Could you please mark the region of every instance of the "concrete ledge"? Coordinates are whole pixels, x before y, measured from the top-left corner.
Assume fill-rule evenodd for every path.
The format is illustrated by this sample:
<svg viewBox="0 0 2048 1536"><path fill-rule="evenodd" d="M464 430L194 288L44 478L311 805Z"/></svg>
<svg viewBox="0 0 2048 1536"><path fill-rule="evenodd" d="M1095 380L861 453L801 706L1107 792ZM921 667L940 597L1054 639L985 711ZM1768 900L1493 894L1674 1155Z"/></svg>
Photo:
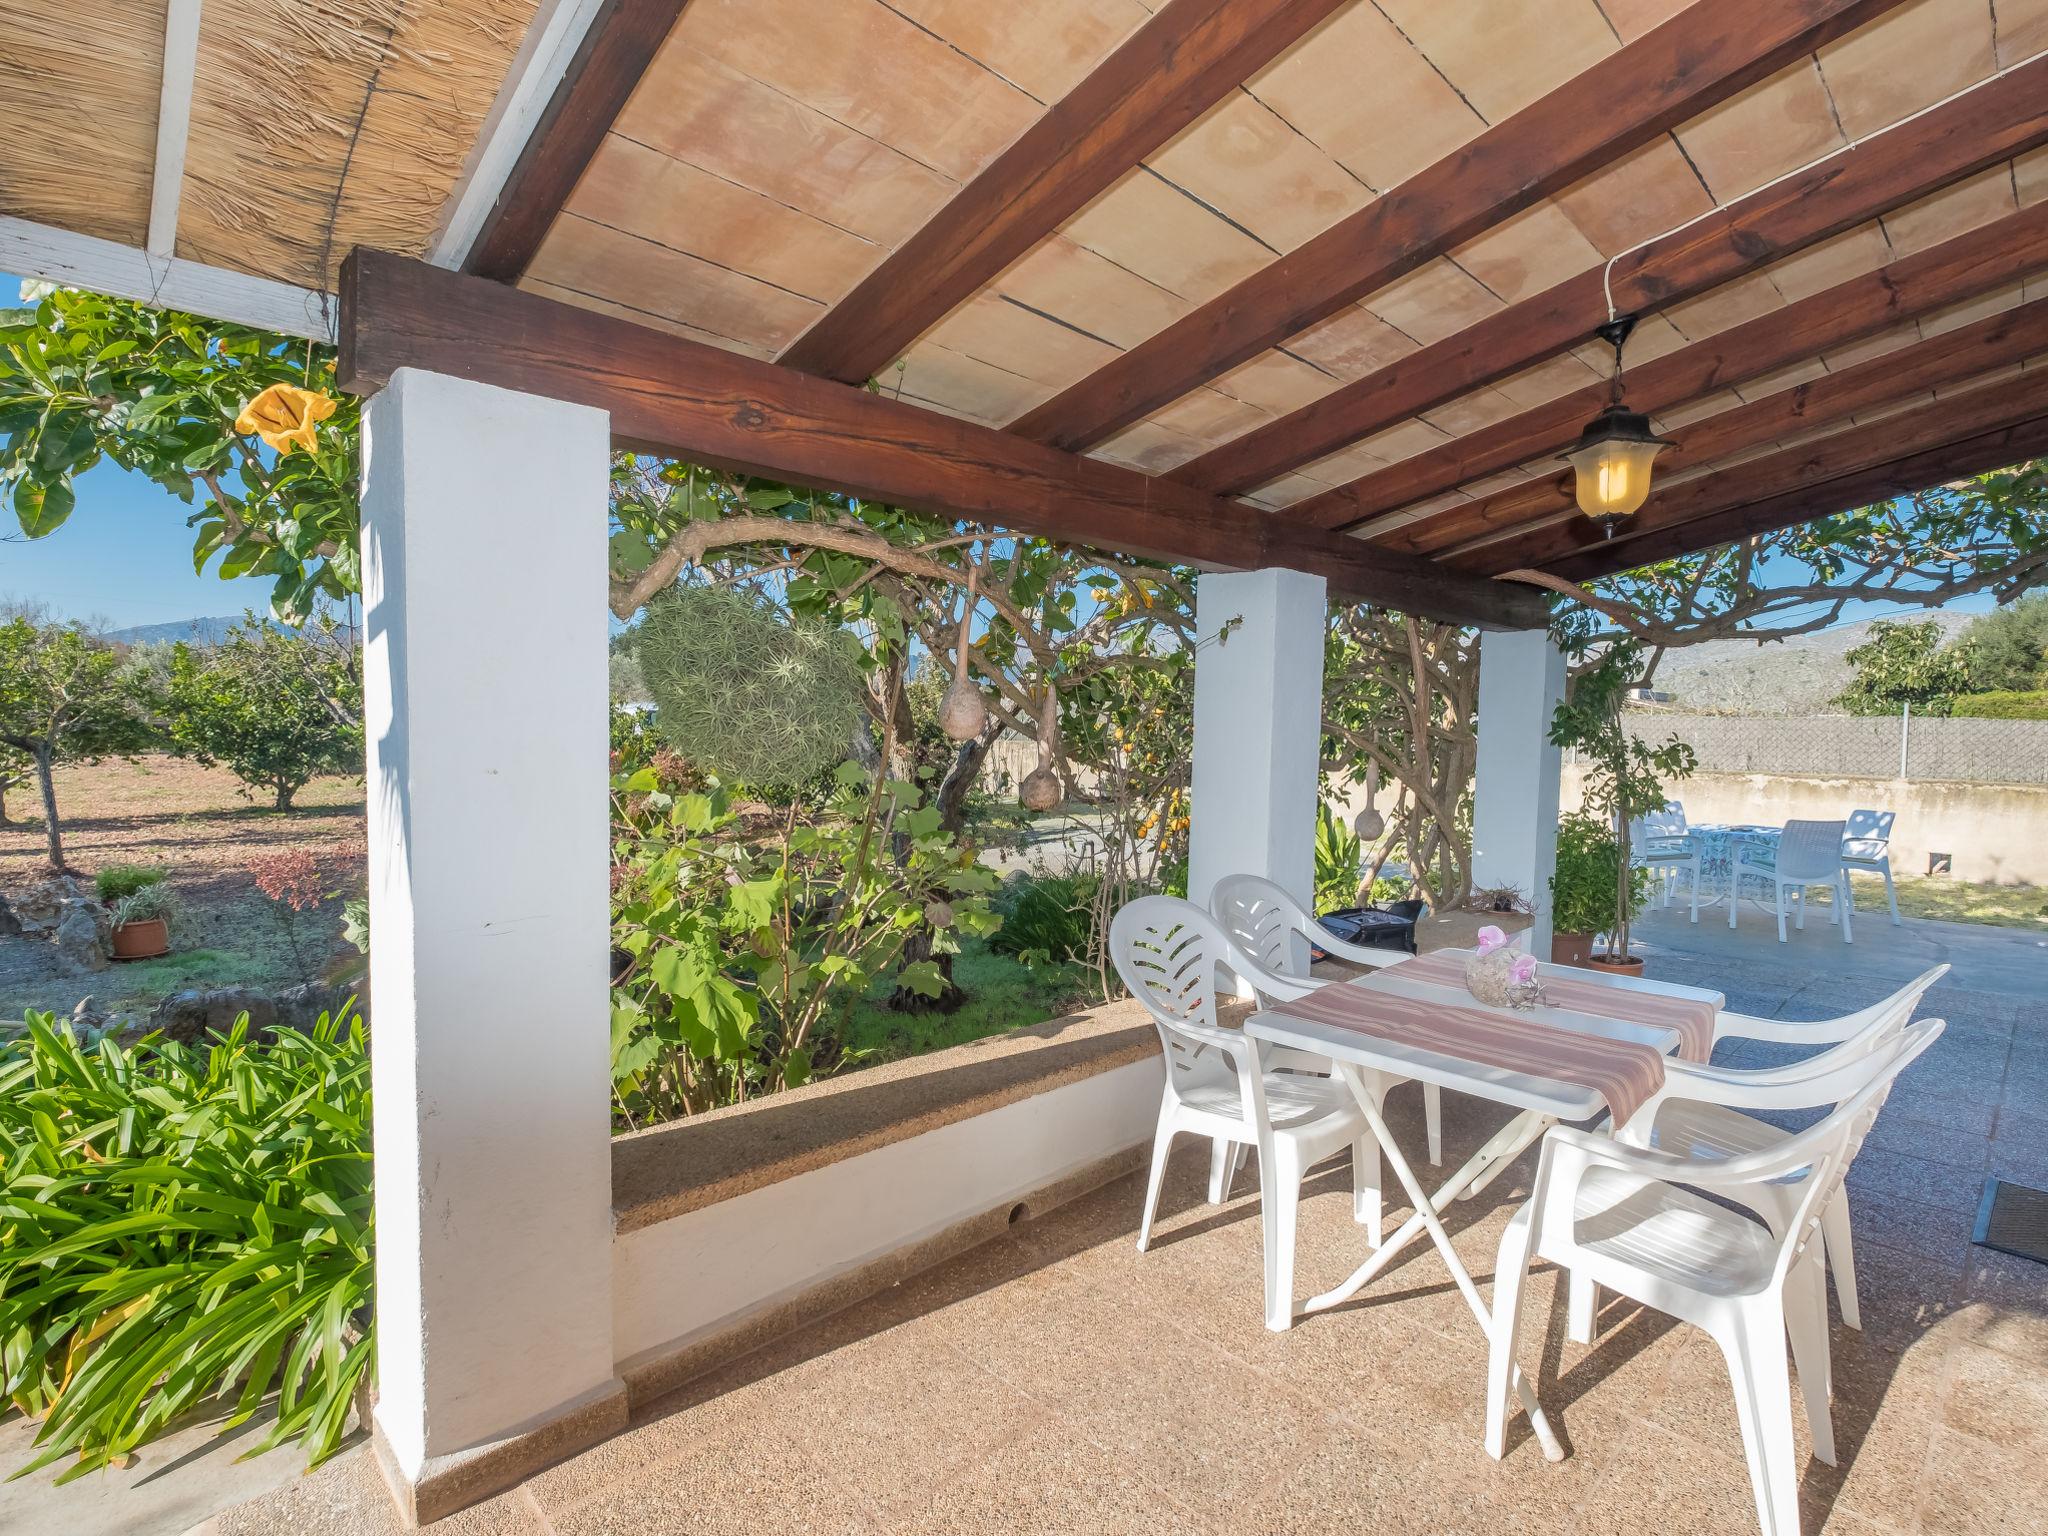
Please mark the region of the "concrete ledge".
<svg viewBox="0 0 2048 1536"><path fill-rule="evenodd" d="M621 1236L1158 1054L1158 1035L1137 1003L1121 1001L940 1051L831 1078L749 1104L733 1106L617 1138L611 1147L614 1232Z"/></svg>
<svg viewBox="0 0 2048 1536"><path fill-rule="evenodd" d="M416 1479L407 1479L381 1428L373 1422L372 1444L380 1470L404 1520L413 1527L431 1524L518 1484L531 1475L624 1431L630 1423L627 1385L616 1376L595 1391L539 1423L502 1439L445 1456L429 1457Z"/></svg>
<svg viewBox="0 0 2048 1536"><path fill-rule="evenodd" d="M786 1297L683 1344L620 1363L633 1412L702 1375L757 1350L773 1340L840 1311L1145 1165L1147 1147L1140 1145L1104 1157L1086 1167L855 1268L834 1275L797 1295Z"/></svg>

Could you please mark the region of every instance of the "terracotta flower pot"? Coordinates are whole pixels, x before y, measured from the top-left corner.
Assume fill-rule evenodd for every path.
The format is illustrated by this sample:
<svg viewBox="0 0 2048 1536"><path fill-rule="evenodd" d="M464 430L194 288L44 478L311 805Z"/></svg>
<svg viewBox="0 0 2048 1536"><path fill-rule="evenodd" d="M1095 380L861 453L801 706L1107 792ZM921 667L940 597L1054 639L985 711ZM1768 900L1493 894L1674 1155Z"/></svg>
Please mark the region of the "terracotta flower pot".
<svg viewBox="0 0 2048 1536"><path fill-rule="evenodd" d="M159 918L114 925L111 937L113 958L120 960L134 960L158 957L169 952L167 920Z"/></svg>
<svg viewBox="0 0 2048 1536"><path fill-rule="evenodd" d="M1590 962L1594 935L1590 933L1553 933L1550 959L1553 963L1585 968Z"/></svg>
<svg viewBox="0 0 2048 1536"><path fill-rule="evenodd" d="M1641 956L1632 955L1625 961L1602 952L1587 962L1588 968L1599 970L1610 974L1628 977L1641 977L1646 963Z"/></svg>

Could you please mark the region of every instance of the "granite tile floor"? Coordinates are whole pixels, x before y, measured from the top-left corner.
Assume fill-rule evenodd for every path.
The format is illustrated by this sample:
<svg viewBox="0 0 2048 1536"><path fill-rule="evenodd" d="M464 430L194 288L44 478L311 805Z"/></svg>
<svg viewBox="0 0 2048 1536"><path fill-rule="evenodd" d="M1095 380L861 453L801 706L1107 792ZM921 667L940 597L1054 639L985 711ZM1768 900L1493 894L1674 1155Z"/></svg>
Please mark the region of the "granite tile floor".
<svg viewBox="0 0 2048 1536"><path fill-rule="evenodd" d="M1201 1150L1182 1142L1153 1251L1134 1251L1142 1181L1134 1175L1013 1227L1010 1234L729 1365L637 1415L633 1430L433 1529L457 1536L656 1536L660 1533L1144 1533L1753 1532L1755 1520L1726 1371L1704 1335L1621 1302L1610 1303L1593 1347L1567 1344L1557 1276L1539 1271L1524 1359L1571 1455L1547 1464L1519 1419L1500 1464L1480 1448L1484 1354L1479 1329L1426 1244L1350 1306L1274 1335L1261 1325L1258 1201L1250 1172L1222 1207L1204 1203ZM1838 1467L1802 1458L1806 1531L2048 1532L2048 1268L1970 1246L1972 1218L1986 1171L2048 1184L2048 1003L1944 985L1922 1012L1948 1017L1951 1032L1902 1084L1851 1180L1866 1329L1834 1329ZM397 1526L366 1452L356 1450L309 1478L200 1526L207 1536L368 1536ZM1364 1255L1341 1167L1317 1174L1302 1215L1300 1295L1333 1283ZM1734 991L1736 1007L1806 1018L1859 1005L1889 988L1842 976L1816 994L1763 966ZM1484 1290L1503 1223L1528 1190L1528 1155L1482 1198L1453 1208L1454 1242ZM1501 1110L1455 1097L1447 1102L1447 1162L1461 1159L1500 1120ZM1727 963L1665 956L1656 968L1672 980L1705 979ZM1393 1101L1405 1145L1420 1146L1419 1095L1406 1088ZM1745 1044L1725 1059L1762 1063L1774 1049Z"/></svg>

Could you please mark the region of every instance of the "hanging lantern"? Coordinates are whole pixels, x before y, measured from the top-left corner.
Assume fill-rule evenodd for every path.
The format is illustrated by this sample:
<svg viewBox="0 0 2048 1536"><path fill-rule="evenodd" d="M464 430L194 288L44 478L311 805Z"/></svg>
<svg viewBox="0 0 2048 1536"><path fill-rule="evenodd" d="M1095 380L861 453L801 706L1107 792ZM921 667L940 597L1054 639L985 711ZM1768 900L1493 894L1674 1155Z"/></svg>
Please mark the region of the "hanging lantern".
<svg viewBox="0 0 2048 1536"><path fill-rule="evenodd" d="M968 676L968 657L971 619L974 611L979 569L970 562L967 592L957 635L954 677L940 704L939 721L943 733L956 743L976 739L985 727L988 715L987 705L981 693Z"/></svg>
<svg viewBox="0 0 2048 1536"><path fill-rule="evenodd" d="M1023 779L1019 792L1020 803L1029 811L1044 812L1057 808L1063 798L1063 787L1054 766L1053 744L1057 725L1057 694L1049 681L1045 688L1038 743L1039 765Z"/></svg>
<svg viewBox="0 0 2048 1536"><path fill-rule="evenodd" d="M1647 415L1627 410L1623 402L1623 348L1635 324L1634 316L1623 316L1600 327L1597 334L1611 345L1615 353L1609 404L1585 428L1578 443L1565 456L1574 469L1577 505L1587 517L1600 525L1608 537L1644 504L1649 492L1652 462L1669 441L1654 435Z"/></svg>
<svg viewBox="0 0 2048 1536"><path fill-rule="evenodd" d="M1368 764L1366 775L1366 803L1355 819L1354 830L1362 843L1369 845L1376 843L1385 832L1385 821L1383 816L1373 805L1378 786L1378 768L1376 764Z"/></svg>

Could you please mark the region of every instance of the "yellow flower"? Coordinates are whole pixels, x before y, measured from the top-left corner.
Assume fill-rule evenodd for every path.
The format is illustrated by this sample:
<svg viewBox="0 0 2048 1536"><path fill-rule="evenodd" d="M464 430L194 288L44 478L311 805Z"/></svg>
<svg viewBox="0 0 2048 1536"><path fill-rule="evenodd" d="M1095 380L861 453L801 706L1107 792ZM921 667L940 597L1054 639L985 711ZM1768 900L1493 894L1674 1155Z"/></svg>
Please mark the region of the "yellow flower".
<svg viewBox="0 0 2048 1536"><path fill-rule="evenodd" d="M283 457L299 446L311 454L316 446L316 424L332 416L337 403L326 394L283 382L267 387L244 407L234 425L238 433L258 435Z"/></svg>

